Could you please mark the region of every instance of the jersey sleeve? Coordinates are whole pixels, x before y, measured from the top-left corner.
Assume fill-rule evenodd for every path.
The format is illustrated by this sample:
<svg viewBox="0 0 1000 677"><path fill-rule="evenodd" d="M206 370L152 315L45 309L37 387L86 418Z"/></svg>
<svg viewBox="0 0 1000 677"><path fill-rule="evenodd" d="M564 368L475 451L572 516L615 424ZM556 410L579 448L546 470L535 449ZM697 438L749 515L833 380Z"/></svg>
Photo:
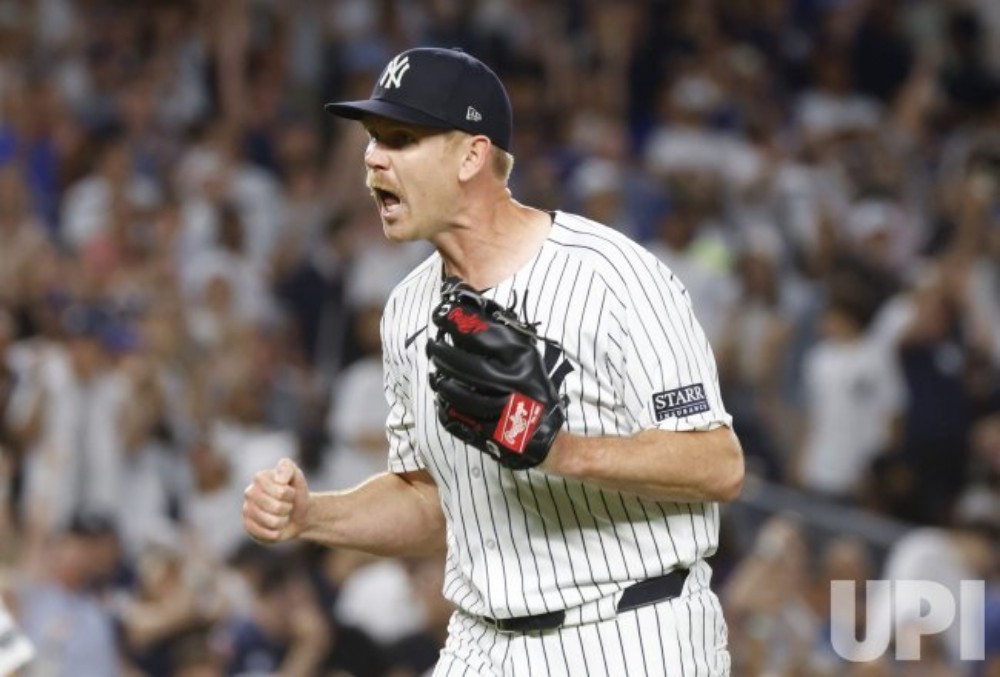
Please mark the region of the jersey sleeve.
<svg viewBox="0 0 1000 677"><path fill-rule="evenodd" d="M383 346L383 382L384 392L389 408L386 425L386 430L389 443L388 468L390 472L399 473L421 470L426 466L417 451L415 428L415 419L409 385L401 366L399 355L399 338L393 330L394 303L391 299L381 320L381 334Z"/></svg>
<svg viewBox="0 0 1000 677"><path fill-rule="evenodd" d="M732 417L725 411L718 380L718 373L713 353L704 331L695 316L688 293L679 279L661 262L651 255L634 260L626 277L627 295L624 300L622 336L619 342L622 351L623 397L625 405L639 429L657 428L670 431L708 430L732 424Z"/></svg>

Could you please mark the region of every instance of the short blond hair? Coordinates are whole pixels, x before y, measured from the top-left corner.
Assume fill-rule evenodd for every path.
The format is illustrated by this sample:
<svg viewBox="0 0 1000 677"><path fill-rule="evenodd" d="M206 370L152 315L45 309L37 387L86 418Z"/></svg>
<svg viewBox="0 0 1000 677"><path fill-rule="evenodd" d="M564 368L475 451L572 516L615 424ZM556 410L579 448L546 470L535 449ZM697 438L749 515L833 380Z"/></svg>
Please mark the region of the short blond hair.
<svg viewBox="0 0 1000 677"><path fill-rule="evenodd" d="M514 156L505 150L494 145L492 149L491 166L493 172L496 177L507 184L513 169L514 163Z"/></svg>
<svg viewBox="0 0 1000 677"><path fill-rule="evenodd" d="M499 179L506 184L509 179L513 169L514 163L514 159L513 155L498 146L492 145L491 150L491 155L489 159L491 170L495 178ZM454 130L449 133L449 142L454 144L468 138L473 135L460 130Z"/></svg>

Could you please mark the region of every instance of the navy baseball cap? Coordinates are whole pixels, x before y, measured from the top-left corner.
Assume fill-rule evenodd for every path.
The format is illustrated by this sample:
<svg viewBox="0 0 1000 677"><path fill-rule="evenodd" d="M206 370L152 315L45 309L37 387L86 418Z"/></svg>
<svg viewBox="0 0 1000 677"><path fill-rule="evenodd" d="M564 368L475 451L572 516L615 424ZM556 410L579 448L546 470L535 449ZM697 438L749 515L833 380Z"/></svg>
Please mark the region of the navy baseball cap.
<svg viewBox="0 0 1000 677"><path fill-rule="evenodd" d="M495 73L482 62L461 50L423 47L404 51L393 58L381 73L368 100L327 103L324 108L333 115L356 120L368 114L437 129L457 129L476 135L486 135L493 144L509 151L512 132L512 115L510 101L503 85Z"/></svg>

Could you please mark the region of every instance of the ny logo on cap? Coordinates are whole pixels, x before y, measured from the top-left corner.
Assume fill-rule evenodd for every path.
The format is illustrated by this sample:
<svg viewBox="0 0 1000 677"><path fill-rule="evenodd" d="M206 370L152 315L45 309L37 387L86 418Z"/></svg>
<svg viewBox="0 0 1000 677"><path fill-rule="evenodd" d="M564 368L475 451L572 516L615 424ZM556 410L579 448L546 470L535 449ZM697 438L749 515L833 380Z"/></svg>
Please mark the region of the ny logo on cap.
<svg viewBox="0 0 1000 677"><path fill-rule="evenodd" d="M400 88L402 77L410 68L408 56L399 57L402 55L397 55L386 67L379 81L379 85L386 89L395 87Z"/></svg>

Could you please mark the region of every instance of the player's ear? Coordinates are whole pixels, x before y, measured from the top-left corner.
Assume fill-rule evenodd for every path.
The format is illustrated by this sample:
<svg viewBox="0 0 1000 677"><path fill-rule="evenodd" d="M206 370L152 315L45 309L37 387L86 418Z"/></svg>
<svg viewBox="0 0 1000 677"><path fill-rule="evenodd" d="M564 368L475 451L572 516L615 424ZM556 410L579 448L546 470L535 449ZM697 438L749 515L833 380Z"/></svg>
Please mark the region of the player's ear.
<svg viewBox="0 0 1000 677"><path fill-rule="evenodd" d="M467 181L488 168L490 160L492 144L487 137L481 135L469 136L462 145L463 153L459 167L459 181Z"/></svg>

